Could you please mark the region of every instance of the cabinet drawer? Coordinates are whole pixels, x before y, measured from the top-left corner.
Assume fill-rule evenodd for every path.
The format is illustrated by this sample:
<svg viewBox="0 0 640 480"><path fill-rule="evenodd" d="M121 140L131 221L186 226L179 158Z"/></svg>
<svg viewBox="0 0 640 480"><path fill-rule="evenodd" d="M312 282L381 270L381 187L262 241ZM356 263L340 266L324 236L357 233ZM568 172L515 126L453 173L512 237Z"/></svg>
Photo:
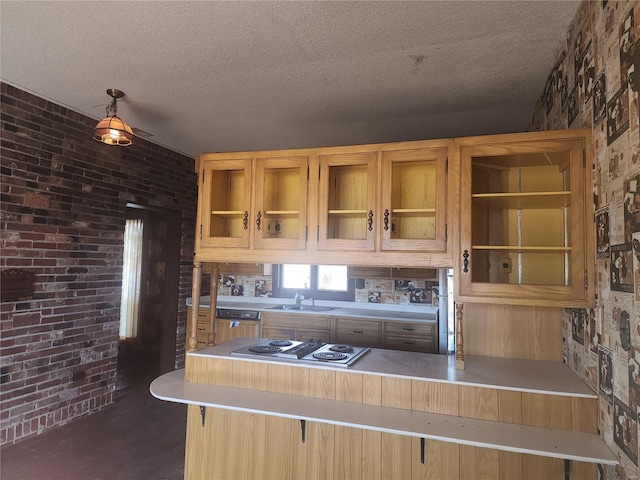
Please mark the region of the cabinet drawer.
<svg viewBox="0 0 640 480"><path fill-rule="evenodd" d="M313 340L318 341L318 340L324 343L331 343L331 335L329 331L317 330L297 330L295 333L295 340L304 342Z"/></svg>
<svg viewBox="0 0 640 480"><path fill-rule="evenodd" d="M292 329L285 329L281 328L267 327L263 326L262 331L262 338L274 339L275 340L294 340L295 336L295 331Z"/></svg>
<svg viewBox="0 0 640 480"><path fill-rule="evenodd" d="M428 353L436 353L435 338L431 337L432 338L401 336L384 336L384 347L390 349L410 351L416 351Z"/></svg>
<svg viewBox="0 0 640 480"><path fill-rule="evenodd" d="M385 334L406 335L410 335L433 336L435 333L435 325L431 324L417 323L393 322L385 322L384 329Z"/></svg>
<svg viewBox="0 0 640 480"><path fill-rule="evenodd" d="M361 346L369 346L371 347L380 345L380 338L382 327L381 322L338 319L336 323L336 342L356 345Z"/></svg>
<svg viewBox="0 0 640 480"><path fill-rule="evenodd" d="M270 327L281 327L293 329L330 330L331 321L331 317L324 316L320 316L312 314L303 315L299 314L281 313L262 313L262 320L263 326Z"/></svg>

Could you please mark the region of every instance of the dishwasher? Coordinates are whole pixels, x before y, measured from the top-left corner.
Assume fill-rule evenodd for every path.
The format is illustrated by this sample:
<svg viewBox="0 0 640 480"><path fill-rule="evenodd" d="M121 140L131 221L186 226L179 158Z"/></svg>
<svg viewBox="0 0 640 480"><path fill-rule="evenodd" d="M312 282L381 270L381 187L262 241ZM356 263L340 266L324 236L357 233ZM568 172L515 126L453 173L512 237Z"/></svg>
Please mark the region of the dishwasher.
<svg viewBox="0 0 640 480"><path fill-rule="evenodd" d="M217 308L215 322L215 343L220 344L239 337L248 337L259 338L261 333L260 311L256 310L228 308Z"/></svg>

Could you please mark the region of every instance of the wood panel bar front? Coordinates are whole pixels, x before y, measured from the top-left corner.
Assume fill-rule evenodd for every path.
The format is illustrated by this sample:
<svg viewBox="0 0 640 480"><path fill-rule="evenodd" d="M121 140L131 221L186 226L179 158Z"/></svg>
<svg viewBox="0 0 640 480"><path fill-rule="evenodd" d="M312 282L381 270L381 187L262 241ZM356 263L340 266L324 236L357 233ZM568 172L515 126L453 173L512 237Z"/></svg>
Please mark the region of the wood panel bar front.
<svg viewBox="0 0 640 480"><path fill-rule="evenodd" d="M553 438L565 435L585 435L561 441L561 449L580 448L581 441L597 442L597 397L579 392L547 392L454 382L337 368L326 368L274 361L257 361L227 356L223 345L211 348L212 355L199 352L188 355L184 384L185 393L192 388L231 388L230 392L247 392L247 400L213 408L215 399L207 406L204 424L197 401L189 407L185 475L187 479L214 478L315 478L319 479L366 478L457 479L470 478L525 479L544 474L544 478L564 480L564 456L544 451L553 448ZM407 425L433 425L455 419L448 433L432 435L428 426L424 434L384 427L401 412L410 415ZM571 480L596 478L597 465L582 455L571 460ZM370 408L380 409L380 427L357 422ZM539 432L548 432L549 439L542 441L529 454L526 446ZM496 438L485 443L465 438L472 431L484 432L477 438ZM305 398L312 402L333 402L305 410ZM386 353L373 349L372 359ZM262 395L281 395L281 402ZM409 360L423 358L404 352ZM287 414L287 405L295 406L292 414ZM466 370L456 375L470 375L473 371ZM502 433L492 437L493 428ZM512 448L508 437L515 440Z"/></svg>

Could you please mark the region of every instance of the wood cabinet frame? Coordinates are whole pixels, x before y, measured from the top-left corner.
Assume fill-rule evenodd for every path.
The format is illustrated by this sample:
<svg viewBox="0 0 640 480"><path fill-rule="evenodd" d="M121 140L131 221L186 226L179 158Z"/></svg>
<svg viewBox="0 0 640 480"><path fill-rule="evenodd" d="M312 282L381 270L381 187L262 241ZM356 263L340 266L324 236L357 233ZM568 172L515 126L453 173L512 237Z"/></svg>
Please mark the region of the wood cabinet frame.
<svg viewBox="0 0 640 480"><path fill-rule="evenodd" d="M586 307L594 305L594 218L590 192L592 187L591 172L591 138L589 130L568 130L563 131L500 135L456 139L456 154L459 158L461 170L460 219L460 239L458 252L455 257L456 302L503 303L518 305L539 305L569 307ZM570 285L541 285L483 282L473 282L471 273L473 268L471 253L474 247L472 243L472 194L471 161L472 155L519 153L550 153L567 150L571 152L570 200L572 209L570 226L570 243L568 247L571 257L569 275Z"/></svg>
<svg viewBox="0 0 640 480"><path fill-rule="evenodd" d="M383 240L384 224L383 205L390 203L382 199L389 188L382 185L382 155L404 157L403 151L432 150L447 152L452 144L452 140L428 140L379 144L287 150L203 154L197 158L200 185L194 262L300 263L425 268L450 268L453 264L453 247L456 235L455 218L449 205L457 204L458 186L458 170L456 165L447 164L446 155L438 158L437 211L437 242L405 240L387 242ZM306 176L300 173L300 195L306 194L306 204L301 202L299 233L298 239L258 239L255 223L257 212L263 210L260 199L261 162L281 162L287 166L297 158L303 165L306 158L308 167ZM206 198L212 194L207 184L211 179L207 166L211 162L234 162L240 159L251 159L251 192L246 196L248 217L247 238L205 238L209 227L207 216L204 212L210 209ZM371 217L371 228L363 239L333 238L326 234L328 228L326 212L330 195L326 181L329 165L347 165L355 163L367 167L366 215ZM369 252L375 255L354 255L354 252Z"/></svg>

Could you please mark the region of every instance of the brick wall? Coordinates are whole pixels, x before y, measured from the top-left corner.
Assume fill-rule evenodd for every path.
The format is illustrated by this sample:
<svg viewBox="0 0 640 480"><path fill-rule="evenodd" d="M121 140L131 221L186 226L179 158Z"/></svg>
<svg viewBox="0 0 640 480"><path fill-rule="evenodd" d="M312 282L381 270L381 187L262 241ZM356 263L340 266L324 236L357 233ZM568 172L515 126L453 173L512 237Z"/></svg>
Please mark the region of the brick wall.
<svg viewBox="0 0 640 480"><path fill-rule="evenodd" d="M94 120L6 84L1 83L1 230L1 269L19 268L34 273L35 295L21 300L2 303L0 313L0 444L13 443L101 408L113 401L116 373L122 258L122 244L127 202L182 211L178 321L177 325L176 366L183 365L186 316L185 299L190 296L197 193L193 159L140 139L127 148L103 145L91 139Z"/></svg>

